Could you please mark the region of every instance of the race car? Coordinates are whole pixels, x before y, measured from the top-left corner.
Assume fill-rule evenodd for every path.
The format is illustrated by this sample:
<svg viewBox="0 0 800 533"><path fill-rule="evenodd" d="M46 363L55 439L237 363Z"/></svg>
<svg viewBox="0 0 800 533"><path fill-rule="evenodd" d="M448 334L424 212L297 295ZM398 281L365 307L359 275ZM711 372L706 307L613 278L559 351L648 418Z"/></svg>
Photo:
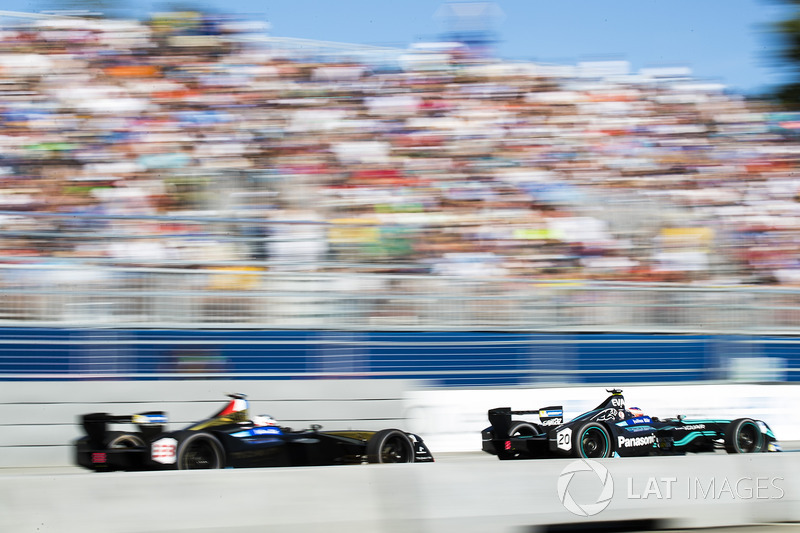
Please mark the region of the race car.
<svg viewBox="0 0 800 533"><path fill-rule="evenodd" d="M80 419L86 434L75 442L77 464L95 471L189 469L213 469L231 467L301 466L346 464L434 462L433 456L419 436L396 429L386 429L378 431L322 431L319 424L300 431L280 426L271 417L263 415L250 418L248 402L244 394L229 394L230 401L213 416L177 431L166 431L167 417L164 412L157 411L121 416L99 413L85 414ZM137 429L130 431L107 431L108 424L133 424Z"/></svg>
<svg viewBox="0 0 800 533"><path fill-rule="evenodd" d="M720 448L730 453L749 453L781 451L780 446L768 425L764 421L742 418L733 420L672 418L660 419L646 415L636 407L627 408L621 389L606 390L611 395L593 410L564 423L562 406L550 406L535 410L513 411L507 407L489 409L488 415L491 426L482 431L482 450L503 460L563 457L596 458L653 455L679 455L687 453L710 452ZM513 419L515 415L538 414L539 423Z"/></svg>

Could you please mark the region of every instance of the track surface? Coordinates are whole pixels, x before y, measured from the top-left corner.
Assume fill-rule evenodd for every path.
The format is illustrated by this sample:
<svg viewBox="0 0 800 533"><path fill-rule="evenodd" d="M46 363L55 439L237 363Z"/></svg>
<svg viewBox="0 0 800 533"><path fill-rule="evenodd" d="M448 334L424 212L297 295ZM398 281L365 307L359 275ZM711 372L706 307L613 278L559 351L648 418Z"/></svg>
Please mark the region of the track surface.
<svg viewBox="0 0 800 533"><path fill-rule="evenodd" d="M92 473L82 468L74 466L47 466L41 467L0 468L0 476L12 474L14 475L25 474L69 474ZM495 457L482 452L477 451L475 452L453 452L435 453L436 462L447 463L499 462ZM781 442L784 453L800 453L800 441ZM715 452L724 455L724 451ZM564 459L552 459L555 461L561 461Z"/></svg>

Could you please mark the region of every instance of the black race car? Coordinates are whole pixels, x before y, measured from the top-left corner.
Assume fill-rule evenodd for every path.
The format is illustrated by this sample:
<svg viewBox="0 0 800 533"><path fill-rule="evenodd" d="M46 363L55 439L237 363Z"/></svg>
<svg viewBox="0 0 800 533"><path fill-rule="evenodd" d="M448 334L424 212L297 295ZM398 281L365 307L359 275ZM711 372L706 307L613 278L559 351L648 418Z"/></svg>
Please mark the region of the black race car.
<svg viewBox="0 0 800 533"><path fill-rule="evenodd" d="M595 408L565 423L562 406L550 406L535 410L513 411L507 407L491 409L488 413L491 426L482 431L482 450L503 460L543 458L565 456L588 458L597 458L617 456L676 455L725 449L729 453L751 453L782 450L773 433L765 422L746 418L732 420L671 418L661 419L644 415L638 408L626 409L622 390L614 389L606 400ZM513 419L515 415L538 414L539 423Z"/></svg>
<svg viewBox="0 0 800 533"><path fill-rule="evenodd" d="M101 413L84 414L81 421L87 435L76 441L77 464L95 471L181 469L210 469L230 467L303 466L345 464L433 462L433 456L419 436L396 429L386 429L378 431L320 431L321 425L312 425L310 429L298 431L278 426L270 416L249 417L248 403L244 394L231 394L228 404L213 416L177 431L165 431L167 418L164 412L148 412L134 415L118 416ZM107 431L109 423L128 423L137 426L134 431Z"/></svg>

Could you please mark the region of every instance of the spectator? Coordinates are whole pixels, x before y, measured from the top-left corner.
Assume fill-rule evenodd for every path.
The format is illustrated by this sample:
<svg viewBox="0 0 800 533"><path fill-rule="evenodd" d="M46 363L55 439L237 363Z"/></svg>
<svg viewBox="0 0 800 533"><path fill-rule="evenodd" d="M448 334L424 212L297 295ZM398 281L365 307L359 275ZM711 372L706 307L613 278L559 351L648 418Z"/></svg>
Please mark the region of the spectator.
<svg viewBox="0 0 800 533"><path fill-rule="evenodd" d="M795 117L726 92L723 87L664 72L617 75L624 65L590 71L591 65L549 71L539 65L470 58L457 49L449 56L439 46L434 63L421 59L387 72L351 60L323 61L293 55L288 48L259 46L237 34L231 20L186 13L162 15L146 23L91 19L42 19L5 28L0 64L5 79L0 89L0 209L18 214L0 217L0 255L8 262L23 257L61 257L156 265L209 260L232 263L273 262L295 269L364 268L400 263L410 271L477 276L599 279L795 283L800 277L798 188L792 176L798 164Z"/></svg>

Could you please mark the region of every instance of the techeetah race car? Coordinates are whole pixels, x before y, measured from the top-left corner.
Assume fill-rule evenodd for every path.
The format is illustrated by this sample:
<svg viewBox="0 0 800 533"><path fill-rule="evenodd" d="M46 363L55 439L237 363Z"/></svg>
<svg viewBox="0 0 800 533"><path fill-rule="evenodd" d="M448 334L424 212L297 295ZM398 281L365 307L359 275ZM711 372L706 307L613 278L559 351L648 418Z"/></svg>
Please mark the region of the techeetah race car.
<svg viewBox="0 0 800 533"><path fill-rule="evenodd" d="M663 455L678 455L688 453L706 452L723 449L730 453L752 453L782 450L766 422L745 418L732 420L710 419L687 419L683 417L660 419L644 415L638 408L626 408L622 390L608 390L610 396L594 409L567 422L563 422L563 410L561 406L550 406L535 410L513 411L507 407L491 409L488 413L491 426L482 431L482 450L503 460L543 458L565 456L589 458L620 456ZM539 423L512 419L516 415L538 414Z"/></svg>
<svg viewBox="0 0 800 533"><path fill-rule="evenodd" d="M227 405L211 417L177 431L165 431L167 418L164 412L149 412L133 415L117 416L104 413L83 414L81 422L87 435L76 441L77 464L96 471L182 469L211 469L229 467L305 466L344 464L433 462L433 456L419 436L396 429L386 429L378 431L321 431L319 424L300 431L278 426L270 416L249 417L248 403L244 394L231 394ZM107 431L109 423L134 425L137 429L130 431Z"/></svg>

